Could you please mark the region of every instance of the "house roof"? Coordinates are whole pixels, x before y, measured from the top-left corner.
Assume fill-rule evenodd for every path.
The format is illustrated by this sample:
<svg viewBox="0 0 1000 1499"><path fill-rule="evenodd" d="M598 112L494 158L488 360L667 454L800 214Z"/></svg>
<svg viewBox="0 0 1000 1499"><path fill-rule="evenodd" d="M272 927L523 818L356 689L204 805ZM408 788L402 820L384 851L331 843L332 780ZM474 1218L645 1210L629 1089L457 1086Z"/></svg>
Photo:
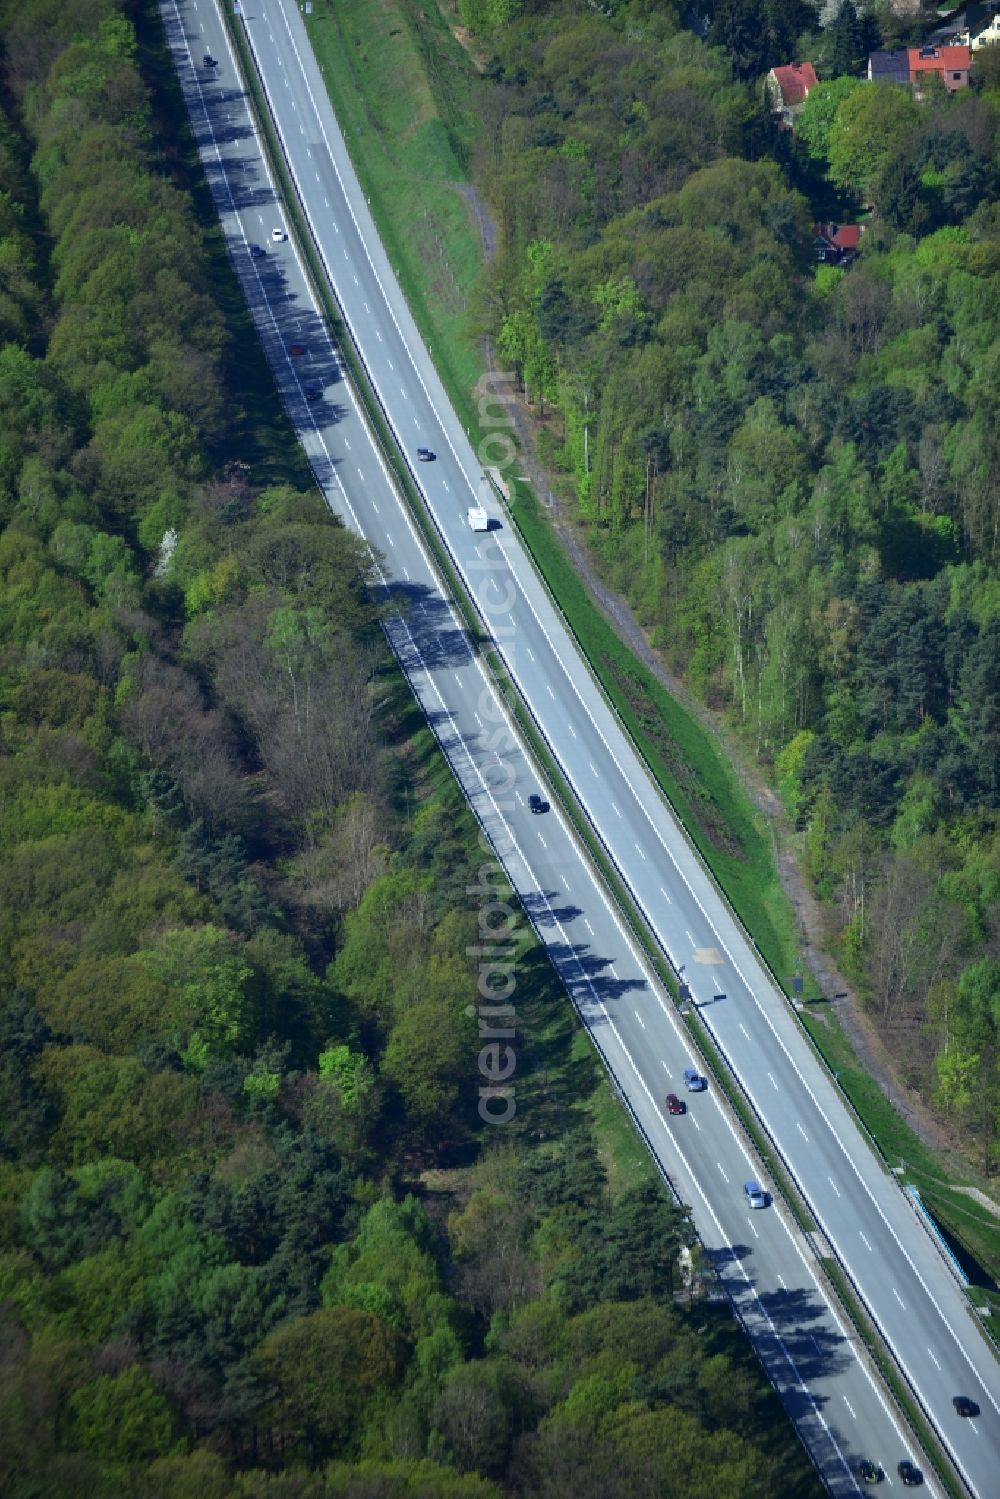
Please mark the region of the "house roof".
<svg viewBox="0 0 1000 1499"><path fill-rule="evenodd" d="M847 251L856 250L859 245L862 231L861 226L855 224L839 225L832 223L816 225L817 235L822 237L826 242L841 251Z"/></svg>
<svg viewBox="0 0 1000 1499"><path fill-rule="evenodd" d="M942 47L909 48L908 54L911 77L919 73L968 70L970 66L970 48L966 46L942 46Z"/></svg>
<svg viewBox="0 0 1000 1499"><path fill-rule="evenodd" d="M813 65L809 62L802 62L772 68L771 72L780 90L783 102L787 106L795 106L803 103L810 89L816 86L818 81Z"/></svg>
<svg viewBox="0 0 1000 1499"><path fill-rule="evenodd" d="M879 81L896 81L909 84L910 78L909 53L904 49L892 51L876 51L869 56L869 71L871 79Z"/></svg>

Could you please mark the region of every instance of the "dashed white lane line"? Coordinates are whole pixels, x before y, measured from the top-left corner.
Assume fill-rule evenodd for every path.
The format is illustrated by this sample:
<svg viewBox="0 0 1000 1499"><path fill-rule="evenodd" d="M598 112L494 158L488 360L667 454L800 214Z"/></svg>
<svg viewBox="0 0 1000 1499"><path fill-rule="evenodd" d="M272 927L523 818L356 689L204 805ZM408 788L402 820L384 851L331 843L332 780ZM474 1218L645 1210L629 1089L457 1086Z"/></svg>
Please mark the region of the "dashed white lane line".
<svg viewBox="0 0 1000 1499"><path fill-rule="evenodd" d="M750 1041L750 1036L742 1022L739 1023L739 1028L744 1035L747 1040ZM718 982L716 979L716 985L718 988Z"/></svg>
<svg viewBox="0 0 1000 1499"><path fill-rule="evenodd" d="M809 1137L799 1121L796 1119L796 1126L803 1139L808 1143Z"/></svg>
<svg viewBox="0 0 1000 1499"><path fill-rule="evenodd" d="M640 846L637 843L635 846L636 850L643 862L646 862L646 857Z"/></svg>
<svg viewBox="0 0 1000 1499"><path fill-rule="evenodd" d="M720 1162L716 1162L719 1170L727 1184L729 1183L730 1179L726 1173Z"/></svg>
<svg viewBox="0 0 1000 1499"><path fill-rule="evenodd" d="M904 1312L906 1311L906 1306L895 1287L892 1287L892 1292L896 1300Z"/></svg>
<svg viewBox="0 0 1000 1499"><path fill-rule="evenodd" d="M828 1176L828 1180L837 1197L839 1199L841 1195L832 1177Z"/></svg>
<svg viewBox="0 0 1000 1499"><path fill-rule="evenodd" d="M690 1115L691 1121L695 1128L700 1133L700 1126L696 1117L692 1114Z"/></svg>
<svg viewBox="0 0 1000 1499"><path fill-rule="evenodd" d="M482 721L478 713L474 709L473 714L476 721L480 728L483 728Z"/></svg>
<svg viewBox="0 0 1000 1499"><path fill-rule="evenodd" d="M666 900L668 904L671 903L671 899L667 892L665 891L664 887L660 886L659 889L661 896Z"/></svg>
<svg viewBox="0 0 1000 1499"><path fill-rule="evenodd" d="M633 1011L642 1029L645 1030L646 1026L639 1011L637 1009Z"/></svg>
<svg viewBox="0 0 1000 1499"><path fill-rule="evenodd" d="M594 930L588 918L584 918L584 923L592 937L594 934Z"/></svg>
<svg viewBox="0 0 1000 1499"><path fill-rule="evenodd" d="M759 1234L756 1228L752 1219L748 1217L748 1221L751 1229L755 1237L759 1239Z"/></svg>
<svg viewBox="0 0 1000 1499"><path fill-rule="evenodd" d="M546 688L551 698L555 701L555 694L550 684L546 681Z"/></svg>
<svg viewBox="0 0 1000 1499"><path fill-rule="evenodd" d="M859 1230L859 1235L862 1241L865 1245L869 1252L872 1252L872 1246L863 1232Z"/></svg>
<svg viewBox="0 0 1000 1499"><path fill-rule="evenodd" d="M592 761L588 762L591 773L596 777L597 775L597 771Z"/></svg>
<svg viewBox="0 0 1000 1499"><path fill-rule="evenodd" d="M612 801L610 805L612 809L617 816L621 817L620 811L616 804Z"/></svg>
<svg viewBox="0 0 1000 1499"><path fill-rule="evenodd" d="M849 1412L853 1419L857 1420L856 1414L854 1410L846 1396L844 1396L844 1402Z"/></svg>
<svg viewBox="0 0 1000 1499"><path fill-rule="evenodd" d="M577 737L576 733L571 724L567 724L568 731L573 739L575 740Z"/></svg>
<svg viewBox="0 0 1000 1499"><path fill-rule="evenodd" d="M786 1283L783 1278L779 1273L777 1279L783 1290L788 1290Z"/></svg>
<svg viewBox="0 0 1000 1499"><path fill-rule="evenodd" d="M665 1060L661 1059L661 1065L667 1073L668 1077L672 1077L672 1073L670 1068Z"/></svg>
<svg viewBox="0 0 1000 1499"><path fill-rule="evenodd" d="M928 1347L927 1351L929 1356L937 1369L941 1372L941 1366L939 1362L931 1349Z"/></svg>
<svg viewBox="0 0 1000 1499"><path fill-rule="evenodd" d="M526 652L529 658L533 663L536 659L530 647L526 646Z"/></svg>
<svg viewBox="0 0 1000 1499"><path fill-rule="evenodd" d="M767 1075L772 1085L776 1091L779 1091L778 1086L773 1076L768 1070Z"/></svg>

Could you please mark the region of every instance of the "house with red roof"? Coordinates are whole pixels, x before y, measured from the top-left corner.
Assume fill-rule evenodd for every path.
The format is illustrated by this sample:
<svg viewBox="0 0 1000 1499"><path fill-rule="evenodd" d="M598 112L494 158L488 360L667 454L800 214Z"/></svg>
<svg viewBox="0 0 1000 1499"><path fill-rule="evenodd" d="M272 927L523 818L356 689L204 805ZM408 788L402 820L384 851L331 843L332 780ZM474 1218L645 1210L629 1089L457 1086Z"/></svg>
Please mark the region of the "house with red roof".
<svg viewBox="0 0 1000 1499"><path fill-rule="evenodd" d="M815 224L814 248L817 261L832 265L845 266L850 264L857 255L864 226L853 224L838 225L834 223Z"/></svg>
<svg viewBox="0 0 1000 1499"><path fill-rule="evenodd" d="M765 89L772 111L784 127L790 129L794 127L794 120L804 104L810 90L817 86L818 80L812 62L797 62L770 69L765 81Z"/></svg>
<svg viewBox="0 0 1000 1499"><path fill-rule="evenodd" d="M931 76L937 76L950 92L968 86L971 62L971 50L969 46L936 46L930 45L919 49L913 48L908 49L910 80L918 92L921 81Z"/></svg>

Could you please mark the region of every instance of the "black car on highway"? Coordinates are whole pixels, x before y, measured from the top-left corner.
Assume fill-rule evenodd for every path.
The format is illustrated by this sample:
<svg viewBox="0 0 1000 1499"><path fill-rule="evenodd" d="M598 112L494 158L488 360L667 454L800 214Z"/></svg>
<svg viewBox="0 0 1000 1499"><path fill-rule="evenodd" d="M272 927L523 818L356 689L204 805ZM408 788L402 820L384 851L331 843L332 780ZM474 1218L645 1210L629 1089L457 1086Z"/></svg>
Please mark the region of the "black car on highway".
<svg viewBox="0 0 1000 1499"><path fill-rule="evenodd" d="M531 794L529 797L529 806L532 813L536 815L540 815L549 811L549 804L539 794Z"/></svg>
<svg viewBox="0 0 1000 1499"><path fill-rule="evenodd" d="M897 1472L903 1486L910 1487L922 1486L923 1482L923 1475L920 1469L909 1460L901 1460L897 1466Z"/></svg>

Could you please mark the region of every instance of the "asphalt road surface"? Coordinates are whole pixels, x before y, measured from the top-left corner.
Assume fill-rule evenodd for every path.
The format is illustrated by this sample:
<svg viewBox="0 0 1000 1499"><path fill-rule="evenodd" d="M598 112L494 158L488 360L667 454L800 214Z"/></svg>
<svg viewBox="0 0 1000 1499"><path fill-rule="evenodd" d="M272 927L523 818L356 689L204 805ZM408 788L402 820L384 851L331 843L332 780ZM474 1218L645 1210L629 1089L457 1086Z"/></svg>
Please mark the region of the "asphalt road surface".
<svg viewBox="0 0 1000 1499"><path fill-rule="evenodd" d="M393 646L452 767L662 1170L685 1203L755 1346L831 1493L857 1493L859 1457L877 1460L894 1486L898 1459L909 1456L925 1469L927 1492L941 1492L912 1436L889 1407L842 1315L831 1305L813 1267L824 1236L876 1323L970 1492L984 1499L1000 1490L1000 1370L955 1280L898 1184L872 1153L848 1108L653 784L592 679L496 501L489 534L471 532L465 511L481 497L483 466L502 457L502 443L477 456L449 404L378 241L295 5L289 0L244 0L244 22L274 118L331 283L389 420L456 566L474 595L529 709L613 862L665 951L690 986L694 1004L814 1213L822 1234L805 1238L779 1200L755 1212L744 1201L743 1182L763 1176L715 1090L685 1094L682 1071L697 1062L673 1009L593 874L559 808L532 816L527 797L545 788L435 577L404 503L397 497L312 300L294 243L271 237L286 221L252 126L234 53L212 0L160 0L165 26L225 235L277 381L330 506L386 555L385 587L402 605L389 630ZM957 1393L979 1402L980 1417L963 1421L951 1407ZM687 1098L688 1112L672 1119L663 1105L668 1090ZM470 1057L469 1090L482 1086L476 1057ZM436 453L434 462L416 462L418 445Z"/></svg>

